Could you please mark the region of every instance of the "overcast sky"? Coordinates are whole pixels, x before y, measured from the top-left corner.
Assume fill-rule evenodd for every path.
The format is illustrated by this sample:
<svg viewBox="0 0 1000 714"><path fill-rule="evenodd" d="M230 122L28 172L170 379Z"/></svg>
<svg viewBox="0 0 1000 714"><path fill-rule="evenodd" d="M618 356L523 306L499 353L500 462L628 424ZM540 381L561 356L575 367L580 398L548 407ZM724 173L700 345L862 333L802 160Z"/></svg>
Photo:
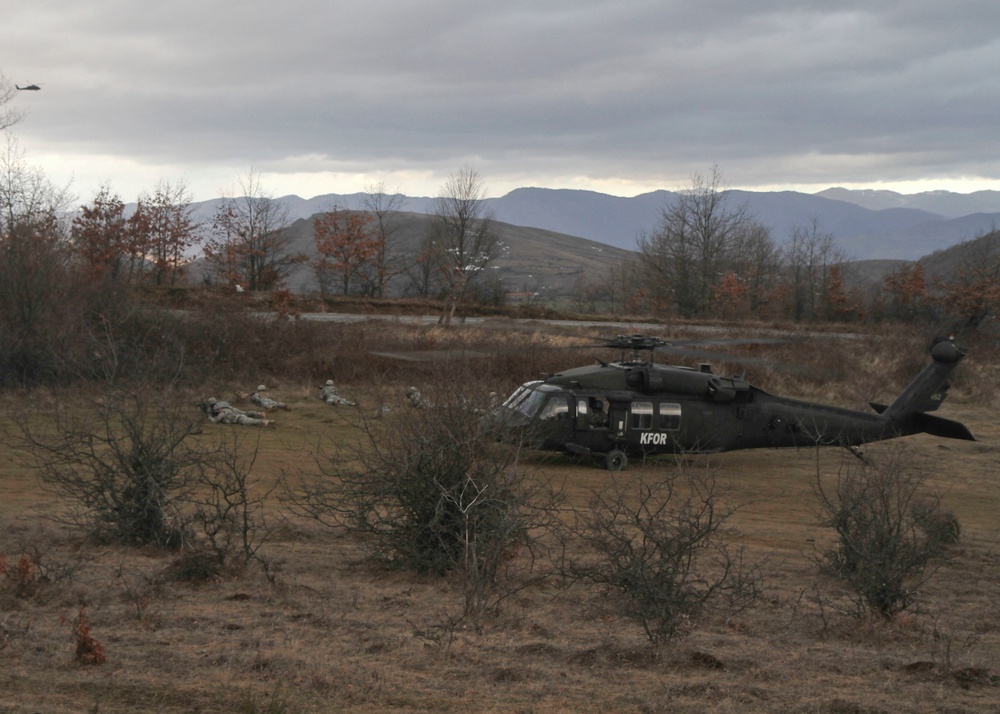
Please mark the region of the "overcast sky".
<svg viewBox="0 0 1000 714"><path fill-rule="evenodd" d="M0 73L13 84L39 83L41 92L17 92L13 104L26 115L11 132L31 163L87 201L105 181L128 202L161 180L186 182L194 201L232 193L239 176L253 169L272 196L357 192L378 183L412 196L436 196L449 175L469 166L479 172L492 197L522 186L587 189L627 196L663 188L677 191L718 165L728 188L818 190L833 186L888 188L903 191L1000 189L1000 4L995 0L509 0L487 4L465 0L240 0L88 0L35 0L6 3L0 25Z"/></svg>

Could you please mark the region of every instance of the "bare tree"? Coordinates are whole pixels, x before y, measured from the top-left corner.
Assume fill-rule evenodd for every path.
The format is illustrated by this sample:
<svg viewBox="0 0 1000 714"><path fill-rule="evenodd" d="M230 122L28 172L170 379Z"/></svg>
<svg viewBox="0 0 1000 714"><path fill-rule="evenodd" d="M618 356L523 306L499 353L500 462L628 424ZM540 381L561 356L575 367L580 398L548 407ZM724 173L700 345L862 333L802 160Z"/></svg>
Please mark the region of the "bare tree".
<svg viewBox="0 0 1000 714"><path fill-rule="evenodd" d="M775 245L769 228L756 220L748 220L737 233L730 262L730 269L734 275L738 276L745 287L750 311L756 314L763 308L775 284L780 276L781 257L780 251Z"/></svg>
<svg viewBox="0 0 1000 714"><path fill-rule="evenodd" d="M20 434L18 452L24 462L37 468L43 486L66 499L62 518L102 542L192 549L192 530L197 526L208 539L207 548L194 548L188 566L215 573L227 563L241 567L256 559L271 578L270 566L259 550L270 534L262 505L280 481L280 477L267 482L252 475L259 446L224 434L216 440L201 437L206 419L177 397L171 385L156 388L148 379L128 383L108 383L99 398L77 403L71 395L50 414L19 415L16 420Z"/></svg>
<svg viewBox="0 0 1000 714"><path fill-rule="evenodd" d="M395 239L399 226L399 214L405 197L397 191L391 194L386 192L384 182L380 182L367 188L363 206L372 216L373 229L377 238L375 246L376 250L370 262L370 273L367 277L373 297L383 297L388 283L394 277L399 274L401 268L399 264L401 257L398 253Z"/></svg>
<svg viewBox="0 0 1000 714"><path fill-rule="evenodd" d="M0 131L10 127L19 122L23 116L21 112L9 106L15 97L17 92L16 88L4 75L0 74Z"/></svg>
<svg viewBox="0 0 1000 714"><path fill-rule="evenodd" d="M258 175L252 170L238 180L241 196L225 198L212 221L212 236L205 244L205 254L218 276L229 284L245 284L246 289L253 291L270 290L281 286L293 266L304 261L305 257L291 252L291 237L287 230L290 222L287 210L264 191Z"/></svg>
<svg viewBox="0 0 1000 714"><path fill-rule="evenodd" d="M808 227L796 227L793 231L791 239L783 251L783 260L790 285L792 317L797 321L815 319L825 304L830 283L830 268L846 261L846 257L836 246L834 236L830 233L821 231L818 220L814 219Z"/></svg>
<svg viewBox="0 0 1000 714"><path fill-rule="evenodd" d="M440 247L433 231L428 231L420 239L415 256L405 268L404 271L409 280L408 292L421 297L428 297L440 294L443 288L441 276L438 268L442 261L440 257Z"/></svg>
<svg viewBox="0 0 1000 714"><path fill-rule="evenodd" d="M742 236L747 234L747 224L753 221L745 204L730 210L727 204L727 194L721 187L722 177L718 167L714 167L707 180L698 174L693 178L691 188L681 193L674 202L663 209L660 226L655 234L639 238L639 247L647 273L647 282L657 295L669 302L685 317L697 315L710 305L713 290L722 277Z"/></svg>
<svg viewBox="0 0 1000 714"><path fill-rule="evenodd" d="M259 551L272 534L266 518L265 502L282 483L281 474L266 483L253 474L260 446L259 436L251 448L240 436L230 437L223 435L199 472L198 485L190 499L193 508L192 521L207 537L217 565L221 566L235 557L241 561L238 565L246 565L255 560L261 565L270 580L274 581L270 563Z"/></svg>
<svg viewBox="0 0 1000 714"><path fill-rule="evenodd" d="M66 299L71 283L71 258L66 228L59 217L69 202L66 192L53 186L41 171L30 166L13 138L8 136L5 149L0 155L0 383L32 381L46 372L54 357L51 344L61 334L75 325L76 321L65 318L65 310L72 307Z"/></svg>
<svg viewBox="0 0 1000 714"><path fill-rule="evenodd" d="M441 321L450 325L458 303L466 293L469 283L502 253L503 247L495 229L493 213L485 207L485 187L477 171L467 167L451 177L441 190L431 222L431 232L438 249L437 256L441 262L440 267L448 288L447 302L443 310Z"/></svg>

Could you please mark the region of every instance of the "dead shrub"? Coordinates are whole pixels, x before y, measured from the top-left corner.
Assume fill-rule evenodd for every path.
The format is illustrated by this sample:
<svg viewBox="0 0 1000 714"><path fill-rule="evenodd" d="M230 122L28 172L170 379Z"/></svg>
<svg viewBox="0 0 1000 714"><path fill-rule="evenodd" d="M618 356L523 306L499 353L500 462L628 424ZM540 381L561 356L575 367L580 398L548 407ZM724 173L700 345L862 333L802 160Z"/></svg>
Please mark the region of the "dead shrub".
<svg viewBox="0 0 1000 714"><path fill-rule="evenodd" d="M25 417L20 419L22 442L29 463L37 468L43 485L66 499L68 506L67 521L84 528L100 542L179 547L187 536L178 498L190 488L193 476L203 463L206 451L192 444L190 437L200 431L201 416L172 402L167 393L142 385L114 385L99 399L83 404L59 405L49 421L42 425Z"/></svg>
<svg viewBox="0 0 1000 714"><path fill-rule="evenodd" d="M169 582L184 582L194 584L202 584L219 580L225 572L225 563L216 552L208 550L187 550L165 568L162 574L164 579Z"/></svg>
<svg viewBox="0 0 1000 714"><path fill-rule="evenodd" d="M85 605L80 605L78 614L72 625L72 629L75 642L75 659L79 664L90 665L103 664L106 660L103 645L92 636L90 624Z"/></svg>
<svg viewBox="0 0 1000 714"><path fill-rule="evenodd" d="M362 423L363 442L347 461L321 454L317 459L320 477L304 478L301 486L286 495L286 504L294 512L365 536L368 559L425 574L444 575L455 572L462 575L466 615L500 607L500 602L527 582L514 574L526 575L533 568L540 546L539 536L552 526L559 497L548 485L530 479L519 465L517 451L496 441L475 404L457 394L435 394L433 407L422 409L402 407L380 420Z"/></svg>
<svg viewBox="0 0 1000 714"><path fill-rule="evenodd" d="M38 565L33 557L26 552L22 552L15 563L8 562L6 555L0 551L0 574L12 587L16 597L26 597L33 593L43 578Z"/></svg>
<svg viewBox="0 0 1000 714"><path fill-rule="evenodd" d="M199 471L197 481L199 488L186 498L194 509L190 519L207 539L221 566L236 557L242 567L255 560L264 570L270 581L274 579L270 563L259 550L272 534L266 519L265 502L282 482L280 476L265 483L254 477L253 470L258 454L260 435L251 449L239 435L222 437Z"/></svg>
<svg viewBox="0 0 1000 714"><path fill-rule="evenodd" d="M919 595L919 588L934 574L927 569L932 560L943 555L947 545L956 541L960 531L957 519L941 510L940 498L926 493L926 476L910 462L903 446L897 446L870 460L853 463L839 471L833 484L826 484L817 472L816 491L824 524L836 530L836 543L819 560L821 570L847 584L854 594L858 617L870 612L888 620L911 606Z"/></svg>
<svg viewBox="0 0 1000 714"><path fill-rule="evenodd" d="M623 615L641 625L651 644L659 647L690 632L699 616L708 608L719 604L732 612L751 606L761 594L759 569L745 562L742 551L731 552L725 543L723 526L734 510L721 507L714 477L708 472L679 467L652 482L642 477L615 479L593 497L589 510L579 513L569 535L584 545L584 554L567 558L565 570L570 577L595 584L615 603Z"/></svg>
<svg viewBox="0 0 1000 714"><path fill-rule="evenodd" d="M263 486L252 474L257 447L248 449L240 437L224 434L216 441L194 438L202 433L204 417L189 404L176 398L170 391L144 384L113 384L99 400L60 404L53 416L41 419L22 416L19 420L24 459L37 468L43 485L63 498L68 506L63 519L85 530L99 542L138 546L153 545L169 548L193 545L194 527L199 527L220 564L237 554L244 565L255 559L270 573L267 562L259 552L269 533L264 516L264 501L277 485L277 480Z"/></svg>

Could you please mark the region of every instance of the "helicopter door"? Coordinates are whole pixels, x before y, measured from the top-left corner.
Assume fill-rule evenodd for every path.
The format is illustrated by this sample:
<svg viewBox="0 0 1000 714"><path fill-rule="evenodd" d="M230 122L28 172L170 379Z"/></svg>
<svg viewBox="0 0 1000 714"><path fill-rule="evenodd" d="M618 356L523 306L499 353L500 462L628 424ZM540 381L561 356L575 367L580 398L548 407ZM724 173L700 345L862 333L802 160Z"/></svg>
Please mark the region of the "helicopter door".
<svg viewBox="0 0 1000 714"><path fill-rule="evenodd" d="M626 431L628 416L628 403L622 404L612 403L610 407L609 427L614 436L618 438L624 437Z"/></svg>

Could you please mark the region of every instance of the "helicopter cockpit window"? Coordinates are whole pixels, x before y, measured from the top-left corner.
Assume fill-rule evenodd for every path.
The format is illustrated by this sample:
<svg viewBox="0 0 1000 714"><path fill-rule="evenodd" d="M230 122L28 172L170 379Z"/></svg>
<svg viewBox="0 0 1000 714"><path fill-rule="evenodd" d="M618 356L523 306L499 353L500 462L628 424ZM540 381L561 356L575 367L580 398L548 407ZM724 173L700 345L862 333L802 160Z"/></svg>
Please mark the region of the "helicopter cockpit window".
<svg viewBox="0 0 1000 714"><path fill-rule="evenodd" d="M538 380L526 383L517 388L503 403L502 406L508 408L517 408L520 403L531 393L531 388L535 385L540 384L542 380Z"/></svg>
<svg viewBox="0 0 1000 714"><path fill-rule="evenodd" d="M539 419L544 420L556 419L569 413L569 401L566 396L560 395L556 395L550 397L539 415Z"/></svg>
<svg viewBox="0 0 1000 714"><path fill-rule="evenodd" d="M510 407L530 418L534 417L542 409L547 399L553 391L559 392L558 388L543 384L537 387L530 383L525 385L525 391L523 395L511 403ZM565 411L569 412L569 402L564 394L558 395L565 407Z"/></svg>
<svg viewBox="0 0 1000 714"><path fill-rule="evenodd" d="M659 430L676 430L680 428L681 414L681 405L676 403L671 403L662 402L658 404L659 419L658 424Z"/></svg>
<svg viewBox="0 0 1000 714"><path fill-rule="evenodd" d="M630 409L630 428L634 430L648 430L652 428L653 422L653 402L632 402Z"/></svg>

